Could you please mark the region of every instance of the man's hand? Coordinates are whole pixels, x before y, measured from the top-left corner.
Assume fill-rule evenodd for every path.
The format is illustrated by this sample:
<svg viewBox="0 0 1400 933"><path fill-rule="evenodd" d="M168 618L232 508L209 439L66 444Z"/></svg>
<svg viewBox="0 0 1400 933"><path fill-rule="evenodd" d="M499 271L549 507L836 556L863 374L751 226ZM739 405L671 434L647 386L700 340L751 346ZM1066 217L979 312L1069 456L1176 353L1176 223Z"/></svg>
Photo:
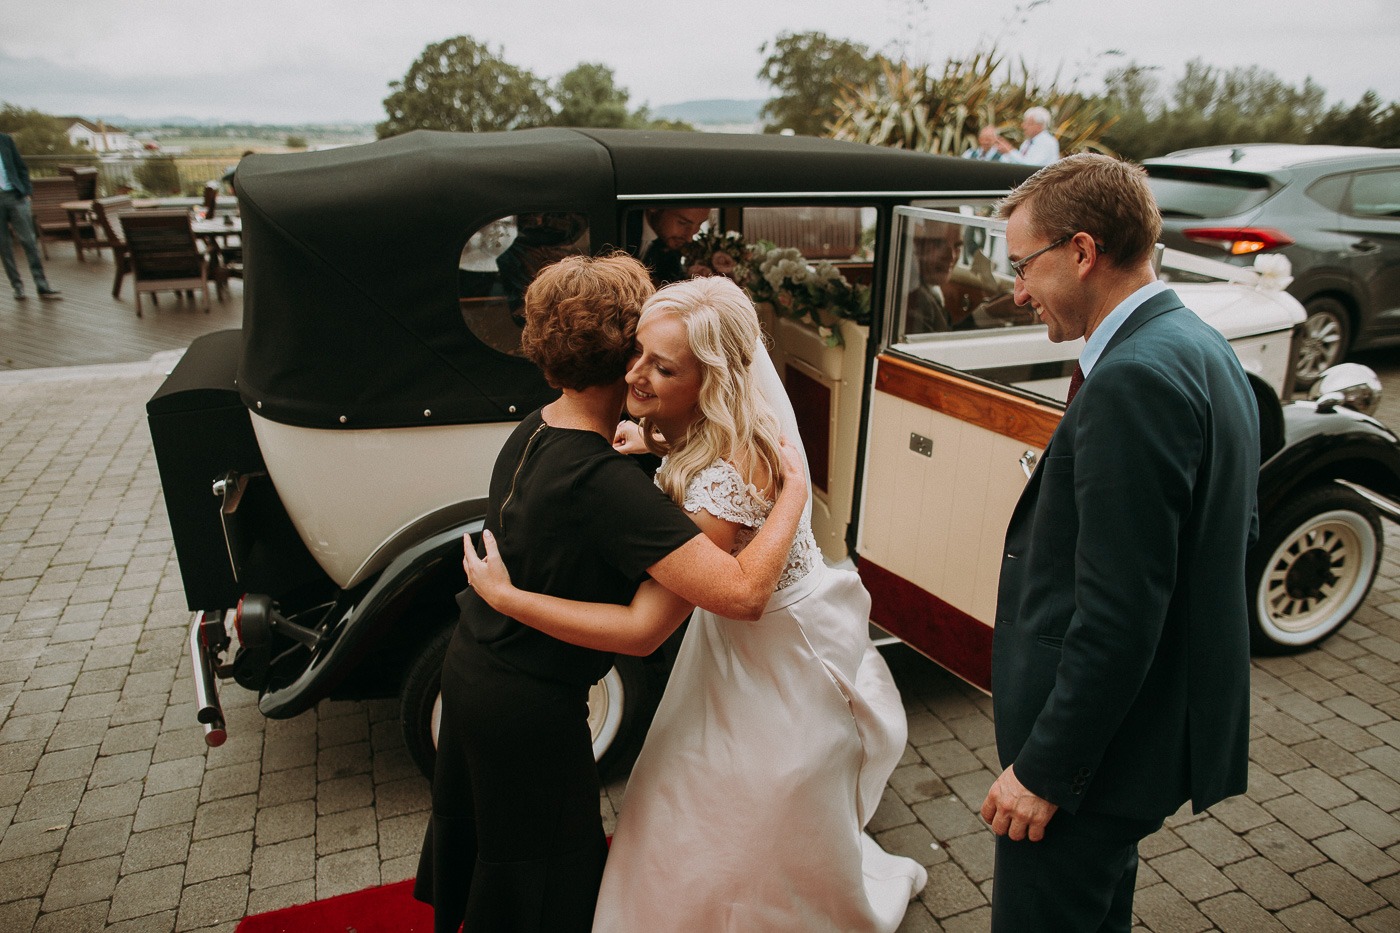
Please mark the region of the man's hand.
<svg viewBox="0 0 1400 933"><path fill-rule="evenodd" d="M1031 793L1016 777L1012 768L1008 766L991 787L981 809L981 815L997 835L1008 835L1010 839L1018 841L1025 839L1035 842L1043 839L1045 827L1059 806Z"/></svg>

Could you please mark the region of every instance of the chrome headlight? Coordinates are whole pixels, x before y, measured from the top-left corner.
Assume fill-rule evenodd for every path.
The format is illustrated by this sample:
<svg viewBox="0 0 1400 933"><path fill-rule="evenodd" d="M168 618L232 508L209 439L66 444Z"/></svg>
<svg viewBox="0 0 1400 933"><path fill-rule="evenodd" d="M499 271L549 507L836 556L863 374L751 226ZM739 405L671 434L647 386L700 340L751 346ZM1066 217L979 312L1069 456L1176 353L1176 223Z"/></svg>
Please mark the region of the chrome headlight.
<svg viewBox="0 0 1400 933"><path fill-rule="evenodd" d="M1318 412L1330 412L1340 405L1368 415L1374 412L1381 400L1382 386L1376 373L1368 367L1357 363L1343 363L1325 370L1313 384L1308 397L1315 401Z"/></svg>

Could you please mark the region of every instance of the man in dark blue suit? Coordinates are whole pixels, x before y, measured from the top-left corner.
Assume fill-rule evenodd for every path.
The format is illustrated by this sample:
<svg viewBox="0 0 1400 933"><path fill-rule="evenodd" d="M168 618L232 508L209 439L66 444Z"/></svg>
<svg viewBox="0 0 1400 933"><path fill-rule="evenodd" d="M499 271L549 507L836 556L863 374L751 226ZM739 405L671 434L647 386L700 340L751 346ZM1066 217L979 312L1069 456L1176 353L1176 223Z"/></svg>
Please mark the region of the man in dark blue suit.
<svg viewBox="0 0 1400 933"><path fill-rule="evenodd" d="M993 701L998 750L1004 770L987 795L981 813L997 835L992 930L1004 933L1130 930L1138 843L1189 800L1196 812L1245 789L1249 730L1249 667L1245 554L1257 531L1258 414L1247 378L1228 342L1183 305L1155 276L1151 260L1161 221L1142 168L1087 153L1064 159L1039 171L1001 204L1018 305L1030 304L1054 342L1086 338L1067 408L1010 520L1004 549L993 648Z"/></svg>
<svg viewBox="0 0 1400 933"><path fill-rule="evenodd" d="M22 278L14 258L10 234L12 227L26 254L36 289L41 298L51 299L59 297L59 291L51 287L44 272L29 201L31 190L28 169L10 135L0 132L0 256L17 300L25 300Z"/></svg>

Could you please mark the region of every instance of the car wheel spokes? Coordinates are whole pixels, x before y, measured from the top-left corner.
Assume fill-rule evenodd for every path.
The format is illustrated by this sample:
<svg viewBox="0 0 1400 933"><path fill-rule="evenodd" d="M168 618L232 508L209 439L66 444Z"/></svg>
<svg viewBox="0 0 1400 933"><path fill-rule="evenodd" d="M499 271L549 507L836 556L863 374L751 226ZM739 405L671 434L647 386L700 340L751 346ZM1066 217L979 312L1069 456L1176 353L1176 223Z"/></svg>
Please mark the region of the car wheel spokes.
<svg viewBox="0 0 1400 933"><path fill-rule="evenodd" d="M1279 549L1268 573L1266 601L1270 619L1279 630L1297 633L1309 630L1335 613L1338 602L1348 597L1364 569L1361 540L1353 527L1340 521L1324 521L1309 527Z"/></svg>

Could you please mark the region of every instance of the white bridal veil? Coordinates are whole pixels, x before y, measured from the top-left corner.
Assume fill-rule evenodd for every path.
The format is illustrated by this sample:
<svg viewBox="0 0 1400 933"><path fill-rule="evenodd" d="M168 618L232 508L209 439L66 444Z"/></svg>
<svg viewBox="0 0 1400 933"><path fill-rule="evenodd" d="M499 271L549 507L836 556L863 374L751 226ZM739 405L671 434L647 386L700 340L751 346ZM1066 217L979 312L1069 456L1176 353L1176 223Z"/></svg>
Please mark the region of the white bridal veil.
<svg viewBox="0 0 1400 933"><path fill-rule="evenodd" d="M761 337L755 349L752 366L754 383L777 416L785 439L800 451L807 476L808 495L805 510L806 517L810 520L812 506L810 468L798 427L795 412L774 364Z"/></svg>

